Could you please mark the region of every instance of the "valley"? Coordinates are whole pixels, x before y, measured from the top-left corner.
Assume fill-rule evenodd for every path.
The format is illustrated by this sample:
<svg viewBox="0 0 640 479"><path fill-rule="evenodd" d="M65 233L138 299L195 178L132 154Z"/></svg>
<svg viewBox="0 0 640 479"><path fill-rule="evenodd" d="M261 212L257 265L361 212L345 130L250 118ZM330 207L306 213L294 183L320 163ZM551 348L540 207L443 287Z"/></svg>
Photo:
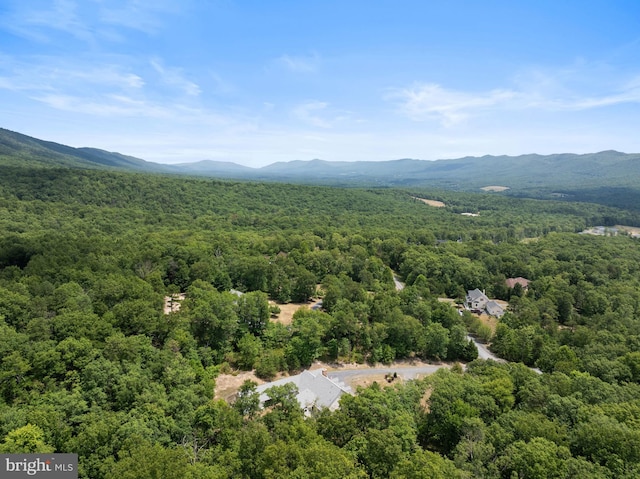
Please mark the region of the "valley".
<svg viewBox="0 0 640 479"><path fill-rule="evenodd" d="M425 460L451 477L468 478L473 470L498 479L494 465L511 463L525 447L558 455L557 470L587 470L586 477L632 477L639 470L638 435L640 299L638 238L632 234L640 224L637 210L561 198L535 199L492 193L423 188L344 187L214 179L71 166L44 167L16 160L0 167L0 448L15 452L18 439L37 451L78 451L81 478L112 479L101 463L117 464L117 471L131 467L125 456L141 461L150 454L171 459L185 475L203 471L215 477L253 477L245 468L283 448L296 455L317 447L347 476L361 477L374 459L350 456L352 448L397 451L399 461ZM343 396L337 411L312 410L307 418L297 406L295 391L285 386L274 388L261 409L255 387L309 369L319 367L352 386L355 394ZM451 307L476 288L506 308L500 319ZM611 232L618 224L630 233L604 236L577 233L598 227ZM433 207L413 198L438 198L447 207ZM472 447L487 451L473 460L465 451ZM257 443L264 447L244 458L243 453Z"/></svg>

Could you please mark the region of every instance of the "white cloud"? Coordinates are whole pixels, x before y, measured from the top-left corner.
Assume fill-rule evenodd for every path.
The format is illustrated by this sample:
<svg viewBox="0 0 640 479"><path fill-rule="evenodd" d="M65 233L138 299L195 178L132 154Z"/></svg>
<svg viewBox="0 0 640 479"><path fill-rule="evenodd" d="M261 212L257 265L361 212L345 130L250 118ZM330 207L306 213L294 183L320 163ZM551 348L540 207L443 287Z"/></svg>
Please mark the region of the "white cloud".
<svg viewBox="0 0 640 479"><path fill-rule="evenodd" d="M46 6L34 4L29 2L12 2L7 10L7 14L1 22L3 27L17 34L37 41L44 42L51 41L46 32L61 31L84 41L93 41L94 37L92 30L84 19L78 14L78 2L71 0L55 0L51 5L48 1Z"/></svg>
<svg viewBox="0 0 640 479"><path fill-rule="evenodd" d="M553 103L564 109L577 110L583 110L618 105L623 104L640 103L640 78L637 78L621 87L616 91L611 93L598 96L589 96L574 98L566 100L561 100Z"/></svg>
<svg viewBox="0 0 640 479"><path fill-rule="evenodd" d="M179 2L165 0L93 0L100 4L99 13L99 20L103 23L140 31L149 34L154 34L163 26L163 16L167 14L175 15L183 11L187 3L183 0Z"/></svg>
<svg viewBox="0 0 640 479"><path fill-rule="evenodd" d="M47 94L33 97L33 99L43 103L55 109L70 112L102 117L116 117L129 116L153 118L171 118L172 113L169 109L156 105L150 104L142 100L132 98L120 95L110 95L102 97L88 97L76 96L65 94Z"/></svg>
<svg viewBox="0 0 640 479"><path fill-rule="evenodd" d="M640 76L622 85L609 84L603 85L584 84L574 85L576 78L586 72L574 72L562 71L555 76L533 71L523 81L524 75L518 75L518 88L505 88L479 92L453 90L434 83L418 84L410 87L392 89L385 99L396 103L401 113L414 121L436 120L446 127L454 126L472 118L497 112L537 110L550 112L567 111L579 111L625 104L640 104Z"/></svg>
<svg viewBox="0 0 640 479"><path fill-rule="evenodd" d="M4 54L0 59L0 88L17 91L43 92L58 91L71 91L76 93L81 90L88 90L100 94L104 89L127 90L138 90L144 88L145 80L139 75L118 64L79 60L71 61L54 57L39 56L35 57L25 57L19 60Z"/></svg>
<svg viewBox="0 0 640 479"><path fill-rule="evenodd" d="M326 102L316 101L309 101L296 106L293 110L294 117L310 125L321 128L330 128L332 123L318 114L325 111L326 111L328 105Z"/></svg>
<svg viewBox="0 0 640 479"><path fill-rule="evenodd" d="M640 76L633 77L629 80L623 80L623 75L612 73L610 66L603 64L591 64L579 62L575 65L555 71L545 71L538 69L525 71L518 74L515 79L519 89L522 102L521 108L532 108L551 111L579 111L625 104L640 103Z"/></svg>
<svg viewBox="0 0 640 479"><path fill-rule="evenodd" d="M148 63L139 64L139 60L131 57L110 55L87 58L63 58L52 56L13 57L0 54L0 89L30 92L31 97L42 97L49 94L76 97L99 98L111 95L123 95L155 98L168 95L163 90L163 85L171 87L174 95L170 95L167 101L171 104L172 96L198 97L201 92L200 86L186 78L180 69L167 67L157 58Z"/></svg>
<svg viewBox="0 0 640 479"><path fill-rule="evenodd" d="M351 125L359 123L359 119L354 119L353 113L349 111L330 107L329 103L316 100L311 100L300 103L291 109L292 116L300 123L318 128L327 129L332 128L339 124L344 128L350 128Z"/></svg>
<svg viewBox="0 0 640 479"><path fill-rule="evenodd" d="M201 92L201 88L195 83L185 78L181 70L176 68L168 68L163 65L161 59L153 58L150 62L155 71L159 74L163 82L168 85L173 86L181 90L186 94L190 96L198 96Z"/></svg>
<svg viewBox="0 0 640 479"><path fill-rule="evenodd" d="M145 85L145 81L141 77L134 73L121 71L120 67L113 65L106 65L93 68L86 71L82 70L71 71L67 70L61 75L65 77L67 81L74 80L84 83L104 85L108 85L124 89L140 89Z"/></svg>
<svg viewBox="0 0 640 479"><path fill-rule="evenodd" d="M401 110L412 120L419 121L430 119L440 120L445 126L450 126L465 120L475 111L504 105L516 97L517 93L507 90L495 90L485 93L477 94L448 90L437 84L429 83L414 86L410 88L393 90L389 97L400 101Z"/></svg>
<svg viewBox="0 0 640 479"><path fill-rule="evenodd" d="M127 57L107 57L105 61L120 61L121 64L102 63L100 58L70 60L56 57L26 57L18 59L7 55L0 55L0 90L12 91L23 98L43 104L55 110L93 116L97 118L109 118L126 117L174 119L178 122L200 121L206 124L228 124L230 119L201 107L190 105L186 98L200 94L199 87L181 76L179 71L162 67L162 81L180 89L187 96L179 95L175 98L167 98L158 87L158 82L149 83L146 78L151 70L148 64L138 66L141 70L146 68L147 74L138 74L125 65L135 62Z"/></svg>
<svg viewBox="0 0 640 479"><path fill-rule="evenodd" d="M191 0L183 0L177 2L170 0L31 0L5 0L3 15L0 19L0 27L28 39L42 43L50 43L56 41L55 34L62 32L93 46L98 45L101 41L114 42L123 42L126 38L127 30L137 30L152 36L163 28L169 15L174 17L190 8Z"/></svg>

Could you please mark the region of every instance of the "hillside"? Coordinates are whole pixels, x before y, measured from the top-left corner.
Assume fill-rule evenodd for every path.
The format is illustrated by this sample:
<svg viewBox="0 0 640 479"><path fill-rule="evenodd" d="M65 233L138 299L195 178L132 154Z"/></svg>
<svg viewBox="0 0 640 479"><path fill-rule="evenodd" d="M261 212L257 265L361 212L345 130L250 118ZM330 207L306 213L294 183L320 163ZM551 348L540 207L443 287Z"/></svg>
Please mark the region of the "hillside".
<svg viewBox="0 0 640 479"><path fill-rule="evenodd" d="M116 169L151 172L157 172L166 171L165 166L118 153L114 153L94 148L75 148L53 142L38 139L0 128L0 165L5 166L36 167L43 167L47 168L60 167L91 169Z"/></svg>
<svg viewBox="0 0 640 479"><path fill-rule="evenodd" d="M576 234L596 225L640 224L640 214L598 205L431 189L355 188L231 181L91 169L2 166L0 186L0 451L77 452L80 479L171 477L266 478L307 477L364 479L389 477L508 478L533 465L543 472L530 477L633 478L640 472L640 321L640 252L637 239L624 235L609 237ZM418 381L377 379L376 384L343 397L337 411L311 409L312 418L305 417L293 390L284 386L268 391L269 402L261 404L254 383L244 383L234 403L214 395L216 383L249 372L266 381L322 364L344 364L348 368L420 360L451 366ZM450 305L476 287L510 306L493 329L468 311L460 314ZM493 353L509 362L473 361L478 353L468 333L490 342ZM322 298L322 309L299 308L287 327L277 320L279 309L312 302ZM166 315L162 308L167 295L183 293L180 310ZM529 290L508 290L505 278L527 277ZM443 202L438 209L419 199ZM407 287L397 290L394 273Z"/></svg>
<svg viewBox="0 0 640 479"><path fill-rule="evenodd" d="M91 148L75 148L0 129L0 166L84 168L160 173L233 179L342 186L411 187L431 187L462 191L479 191L490 184L506 187L501 194L526 197L594 202L619 207L637 209L640 204L640 154L629 154L613 151L585 154L572 154L468 157L457 159L431 161L407 159L385 161L331 162L317 159L306 161L277 162L260 168L252 168L229 162L208 160L170 165L154 163L122 154Z"/></svg>

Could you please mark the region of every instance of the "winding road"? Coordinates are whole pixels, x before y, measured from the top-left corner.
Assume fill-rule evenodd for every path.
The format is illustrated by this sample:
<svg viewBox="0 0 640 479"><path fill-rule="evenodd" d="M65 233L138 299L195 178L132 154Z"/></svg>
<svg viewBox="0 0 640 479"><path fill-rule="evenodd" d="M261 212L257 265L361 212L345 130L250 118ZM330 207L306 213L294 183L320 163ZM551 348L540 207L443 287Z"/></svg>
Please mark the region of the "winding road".
<svg viewBox="0 0 640 479"><path fill-rule="evenodd" d="M483 344L479 342L474 338L470 336L467 336L467 339L472 341L478 349L478 357L481 359L490 359L499 362L506 362L505 360L496 356ZM395 285L397 291L401 291L404 287L404 285L395 274L393 278ZM438 367L443 367L442 365Z"/></svg>
<svg viewBox="0 0 640 479"><path fill-rule="evenodd" d="M419 376L435 373L439 368L449 368L451 365L443 364L435 364L431 365L409 366L398 366L380 367L356 369L351 369L329 370L327 374L329 378L334 378L348 384L354 381L372 376L382 376L386 374L392 374L396 373L401 379L406 380L416 379Z"/></svg>
<svg viewBox="0 0 640 479"><path fill-rule="evenodd" d="M507 361L496 356L490 351L488 349L485 345L479 342L471 336L467 335L467 339L472 341L475 345L478 351L478 358L487 360L488 358L497 362L505 362Z"/></svg>
<svg viewBox="0 0 640 479"><path fill-rule="evenodd" d="M442 368L450 368L451 364L422 364L414 366L394 365L386 367L368 367L348 369L331 369L327 371L328 376L337 380L343 383L348 384L373 376L380 377L386 374L391 374L396 373L401 379L406 380L416 379L420 376L431 374ZM478 357L485 360L490 359L499 362L505 363L505 360L496 356L484 345L471 336L466 337L474 343L478 350ZM404 285L395 274L393 278L395 285L397 291L404 289ZM540 371L534 369L536 372Z"/></svg>

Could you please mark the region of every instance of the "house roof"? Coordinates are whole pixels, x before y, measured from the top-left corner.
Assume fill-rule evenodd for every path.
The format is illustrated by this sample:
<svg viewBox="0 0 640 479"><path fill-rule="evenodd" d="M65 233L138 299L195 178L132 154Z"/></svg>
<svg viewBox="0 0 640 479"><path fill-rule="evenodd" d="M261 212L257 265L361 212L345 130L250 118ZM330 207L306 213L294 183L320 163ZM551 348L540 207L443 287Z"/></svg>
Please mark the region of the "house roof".
<svg viewBox="0 0 640 479"><path fill-rule="evenodd" d="M493 299L486 304L486 309L489 310L498 311L503 311L503 309L501 305L495 301Z"/></svg>
<svg viewBox="0 0 640 479"><path fill-rule="evenodd" d="M271 387L276 386L281 386L285 384L293 383L297 386L298 390L297 400L302 408L307 408L315 405L316 407L334 409L338 408L338 400L344 393L351 394L351 389L339 380L330 378L322 374L322 370L316 370L312 371L306 370L300 374L292 376L258 386L257 391L260 395L260 401L262 405L269 397L265 391Z"/></svg>
<svg viewBox="0 0 640 479"><path fill-rule="evenodd" d="M484 293L478 289L473 289L475 290L469 290L467 294L467 298L468 297L470 301L480 300L481 299L488 300L488 299Z"/></svg>

